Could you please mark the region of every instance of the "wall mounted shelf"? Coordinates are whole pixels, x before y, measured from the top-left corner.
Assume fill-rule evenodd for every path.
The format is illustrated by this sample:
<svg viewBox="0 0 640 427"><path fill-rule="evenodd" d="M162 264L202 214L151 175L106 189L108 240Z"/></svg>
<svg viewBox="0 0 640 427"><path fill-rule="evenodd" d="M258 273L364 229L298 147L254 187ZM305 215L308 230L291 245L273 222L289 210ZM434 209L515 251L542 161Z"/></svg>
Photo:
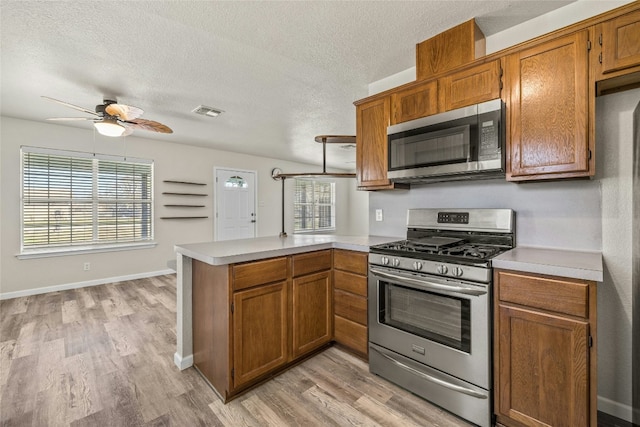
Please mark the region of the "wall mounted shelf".
<svg viewBox="0 0 640 427"><path fill-rule="evenodd" d="M190 193L172 192L164 192L161 194L166 195L171 195L190 196L207 196L207 194L195 193Z"/></svg>
<svg viewBox="0 0 640 427"><path fill-rule="evenodd" d="M192 182L188 181L170 180L163 180L164 183L168 183L183 184L192 185L205 186L206 184L207 183Z"/></svg>
<svg viewBox="0 0 640 427"><path fill-rule="evenodd" d="M160 219L181 219L179 220L186 219L206 219L209 217L207 216L172 216L170 217L160 217Z"/></svg>

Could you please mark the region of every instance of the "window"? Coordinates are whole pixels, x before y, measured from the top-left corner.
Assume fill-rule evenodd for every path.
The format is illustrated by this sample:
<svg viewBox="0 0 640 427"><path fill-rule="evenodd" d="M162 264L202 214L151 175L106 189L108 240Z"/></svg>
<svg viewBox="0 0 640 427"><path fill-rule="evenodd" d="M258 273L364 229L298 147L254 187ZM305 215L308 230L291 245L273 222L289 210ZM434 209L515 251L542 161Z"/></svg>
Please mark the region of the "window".
<svg viewBox="0 0 640 427"><path fill-rule="evenodd" d="M294 214L294 232L319 231L326 231L335 230L335 183L327 181L319 181L303 179L295 179Z"/></svg>
<svg viewBox="0 0 640 427"><path fill-rule="evenodd" d="M151 160L117 158L109 156L26 147L22 147L22 191L21 195L22 209L22 252L49 250L75 249L79 247L118 246L142 242L150 242L153 238L153 164Z"/></svg>

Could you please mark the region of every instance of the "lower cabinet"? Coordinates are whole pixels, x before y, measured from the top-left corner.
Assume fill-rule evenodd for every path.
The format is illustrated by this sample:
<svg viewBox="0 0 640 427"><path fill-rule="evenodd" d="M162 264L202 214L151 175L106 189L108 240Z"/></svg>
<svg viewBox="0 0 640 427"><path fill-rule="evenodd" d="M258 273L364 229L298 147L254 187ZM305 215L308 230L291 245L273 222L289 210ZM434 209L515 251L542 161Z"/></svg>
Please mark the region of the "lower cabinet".
<svg viewBox="0 0 640 427"><path fill-rule="evenodd" d="M596 286L594 282L502 270L495 270L494 392L494 405L498 424L506 426L596 426L597 420L596 395Z"/></svg>
<svg viewBox="0 0 640 427"><path fill-rule="evenodd" d="M334 254L334 339L336 343L364 359L368 359L367 297L367 281L368 261L366 253L335 249Z"/></svg>
<svg viewBox="0 0 640 427"><path fill-rule="evenodd" d="M192 305L193 309L193 344L194 364L225 402L270 376L286 368L305 356L329 343L333 339L332 278L332 249L302 254L223 266L215 266L194 260L193 265Z"/></svg>
<svg viewBox="0 0 640 427"><path fill-rule="evenodd" d="M287 281L277 283L233 293L233 372L232 376L234 389L245 384L286 364L289 358L288 343L288 304Z"/></svg>
<svg viewBox="0 0 640 427"><path fill-rule="evenodd" d="M312 351L330 342L332 337L331 271L325 271L320 273L312 274L293 279L293 286L292 323L293 357L296 358Z"/></svg>

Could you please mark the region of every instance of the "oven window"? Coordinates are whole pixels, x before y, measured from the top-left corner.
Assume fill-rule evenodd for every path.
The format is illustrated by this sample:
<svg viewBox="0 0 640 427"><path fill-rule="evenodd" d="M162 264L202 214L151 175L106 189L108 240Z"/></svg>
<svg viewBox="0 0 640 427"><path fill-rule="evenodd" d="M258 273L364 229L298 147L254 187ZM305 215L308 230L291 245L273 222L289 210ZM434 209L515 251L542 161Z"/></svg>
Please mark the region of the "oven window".
<svg viewBox="0 0 640 427"><path fill-rule="evenodd" d="M380 282L380 322L393 327L468 353L470 349L471 320L470 315L470 300L461 298L414 289L384 282Z"/></svg>

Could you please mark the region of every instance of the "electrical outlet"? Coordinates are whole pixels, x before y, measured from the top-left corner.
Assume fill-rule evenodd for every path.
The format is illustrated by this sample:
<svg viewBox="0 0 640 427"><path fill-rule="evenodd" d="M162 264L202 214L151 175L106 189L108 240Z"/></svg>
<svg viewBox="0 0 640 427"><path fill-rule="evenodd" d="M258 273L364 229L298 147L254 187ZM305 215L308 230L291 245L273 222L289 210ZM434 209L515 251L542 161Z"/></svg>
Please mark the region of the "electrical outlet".
<svg viewBox="0 0 640 427"><path fill-rule="evenodd" d="M381 209L376 209L375 212L375 218L377 222L383 221L383 210Z"/></svg>
<svg viewBox="0 0 640 427"><path fill-rule="evenodd" d="M84 271L89 271L90 269L90 262L85 262L83 266Z"/></svg>

